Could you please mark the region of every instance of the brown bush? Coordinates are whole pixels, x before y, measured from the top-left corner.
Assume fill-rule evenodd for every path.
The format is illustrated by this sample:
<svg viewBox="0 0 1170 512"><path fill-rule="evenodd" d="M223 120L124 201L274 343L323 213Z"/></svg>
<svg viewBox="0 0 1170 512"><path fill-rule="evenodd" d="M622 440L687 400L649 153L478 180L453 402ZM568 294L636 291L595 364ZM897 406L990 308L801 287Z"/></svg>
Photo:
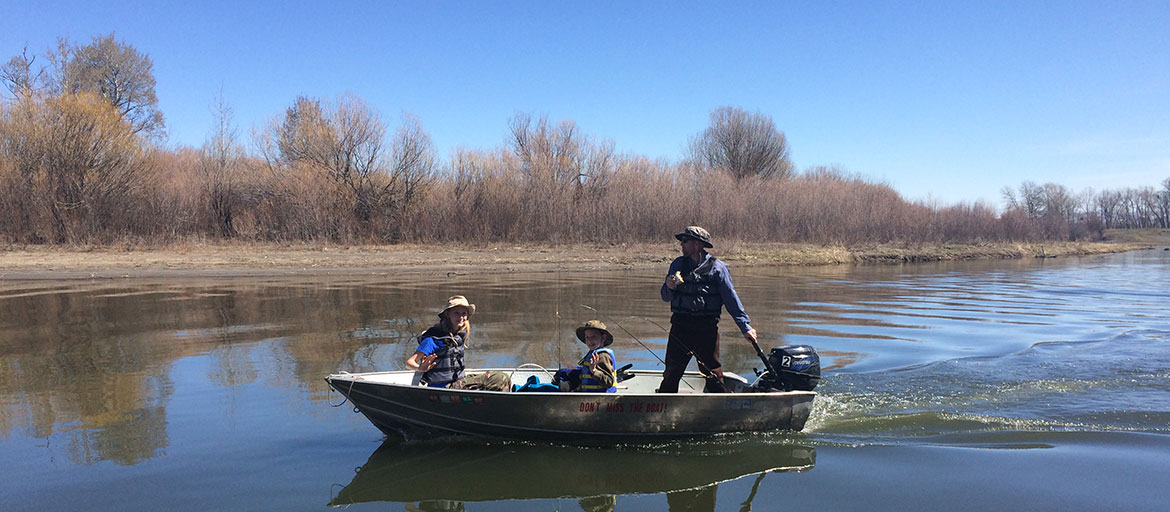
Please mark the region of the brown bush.
<svg viewBox="0 0 1170 512"><path fill-rule="evenodd" d="M829 167L815 167L785 179L733 175L715 168L615 154L612 142L585 136L574 123L518 116L510 122L511 141L504 147L485 150L457 149L446 163L435 162L427 134L413 118L386 141L376 115L352 97L314 115L321 103L300 99L284 122L271 124L260 157L244 153L221 116L215 136L202 149L150 150L107 105L85 94L44 99L30 96L2 107L0 122L0 239L8 243L104 243L127 238L157 244L192 238L234 238L259 241L322 241L356 243L638 242L666 240L683 225L702 224L723 239L850 245L901 243L977 243L1095 237L1110 223L1156 224L1164 215L1161 190L1115 191L1077 201L1058 185L1025 186L1027 201L1000 214L985 202L941 205L908 202L887 185ZM360 134L360 147L340 144L350 132Z"/></svg>
<svg viewBox="0 0 1170 512"><path fill-rule="evenodd" d="M33 95L20 98L0 119L0 138L12 196L8 201L17 223L12 238L26 242L76 243L107 242L116 238L142 233L145 228L139 216L147 189L151 188L156 161L150 149L135 134L133 129L111 105L93 93L78 93L46 98Z"/></svg>

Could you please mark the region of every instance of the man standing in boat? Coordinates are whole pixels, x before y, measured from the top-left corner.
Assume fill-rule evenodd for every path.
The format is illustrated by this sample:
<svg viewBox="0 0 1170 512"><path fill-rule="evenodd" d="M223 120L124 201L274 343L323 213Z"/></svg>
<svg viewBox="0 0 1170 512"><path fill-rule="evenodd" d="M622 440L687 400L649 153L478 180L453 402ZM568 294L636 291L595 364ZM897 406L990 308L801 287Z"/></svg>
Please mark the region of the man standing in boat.
<svg viewBox="0 0 1170 512"><path fill-rule="evenodd" d="M718 358L719 340L718 323L724 306L746 339L755 344L757 334L736 293L726 264L708 253L704 249L713 248L708 231L699 226L689 226L674 237L681 242L682 255L671 263L661 294L663 301L670 302L672 314L662 382L657 391L661 393L675 393L692 355L696 358L701 371L709 376L704 392L721 392L727 389L723 386L721 364Z"/></svg>

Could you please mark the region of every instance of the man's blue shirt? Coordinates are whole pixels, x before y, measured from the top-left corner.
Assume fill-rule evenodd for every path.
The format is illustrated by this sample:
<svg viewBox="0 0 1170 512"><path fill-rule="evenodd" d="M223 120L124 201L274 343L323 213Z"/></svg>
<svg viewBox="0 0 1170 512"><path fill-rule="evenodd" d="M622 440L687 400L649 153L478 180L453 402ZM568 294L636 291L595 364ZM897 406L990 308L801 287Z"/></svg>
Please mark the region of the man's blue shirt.
<svg viewBox="0 0 1170 512"><path fill-rule="evenodd" d="M688 256L681 256L673 260L668 270L668 276L678 271L684 274L689 273L702 264L709 258L714 259L711 273L716 277L718 290L724 306L742 332L746 333L750 328L750 319L746 313L733 285L729 270L724 262L703 251L704 258L697 265ZM664 283L661 288L661 297L663 301L670 302L674 292Z"/></svg>

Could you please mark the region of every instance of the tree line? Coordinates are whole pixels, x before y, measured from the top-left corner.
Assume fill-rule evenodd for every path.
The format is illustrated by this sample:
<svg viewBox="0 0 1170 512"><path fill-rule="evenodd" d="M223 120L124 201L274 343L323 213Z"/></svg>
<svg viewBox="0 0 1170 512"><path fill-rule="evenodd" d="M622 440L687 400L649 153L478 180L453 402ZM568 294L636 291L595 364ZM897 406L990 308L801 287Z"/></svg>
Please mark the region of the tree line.
<svg viewBox="0 0 1170 512"><path fill-rule="evenodd" d="M1091 238L1101 239L1105 229L1170 228L1170 177L1161 182L1160 188L1149 186L1134 188L1108 189L1096 192L1091 189L1075 192L1062 185L1051 183L1041 185L1025 180L1016 190L1006 186L1002 192L1009 213L1022 216L1029 221L1040 236L1051 238L1062 237L1072 240Z"/></svg>
<svg viewBox="0 0 1170 512"><path fill-rule="evenodd" d="M573 121L518 114L507 121L507 143L492 149L457 148L446 158L440 157L420 120L408 115L393 127L370 105L352 93L335 98L298 97L244 141L221 94L212 104L212 131L201 147L165 148L165 120L157 105L151 58L109 33L82 44L62 39L39 59L25 51L0 68L8 94L0 106L0 242L50 244L166 243L194 239L355 243L444 242L636 242L666 239L682 225L701 224L729 239L836 244L910 243L967 243L1100 238L1107 227L1167 227L1170 177L1159 188L1072 193L1061 185L1028 183L1004 190L1005 210L981 202L941 205L907 201L891 187L833 167L793 168L786 138L767 115L734 107L716 107L707 127L689 139L685 156L677 163L615 152L613 142L583 133Z"/></svg>

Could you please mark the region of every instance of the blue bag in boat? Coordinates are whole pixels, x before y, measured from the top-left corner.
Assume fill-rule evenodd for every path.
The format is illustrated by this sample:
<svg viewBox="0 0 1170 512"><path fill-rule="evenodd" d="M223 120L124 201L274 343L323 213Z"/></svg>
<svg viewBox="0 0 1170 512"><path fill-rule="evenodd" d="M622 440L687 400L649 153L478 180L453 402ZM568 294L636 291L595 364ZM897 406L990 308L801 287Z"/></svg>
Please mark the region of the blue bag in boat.
<svg viewBox="0 0 1170 512"><path fill-rule="evenodd" d="M549 383L541 383L537 375L531 375L523 386L513 385L513 392L555 392L559 391L559 387L557 385Z"/></svg>

